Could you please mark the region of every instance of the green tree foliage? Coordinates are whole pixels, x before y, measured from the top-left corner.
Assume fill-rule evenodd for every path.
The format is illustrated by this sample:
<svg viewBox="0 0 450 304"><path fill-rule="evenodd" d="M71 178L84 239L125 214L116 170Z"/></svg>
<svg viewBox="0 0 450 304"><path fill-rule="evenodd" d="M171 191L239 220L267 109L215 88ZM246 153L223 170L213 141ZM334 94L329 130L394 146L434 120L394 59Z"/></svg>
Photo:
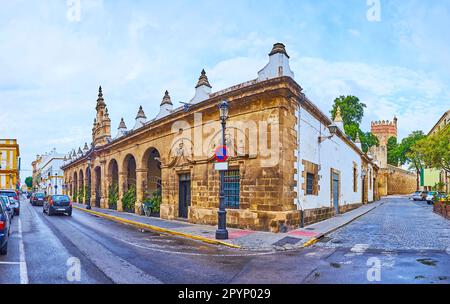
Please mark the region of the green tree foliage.
<svg viewBox="0 0 450 304"><path fill-rule="evenodd" d="M388 164L395 166L398 166L399 161L398 156L398 147L397 138L395 137L391 137L388 139L387 146L387 160Z"/></svg>
<svg viewBox="0 0 450 304"><path fill-rule="evenodd" d="M397 155L399 165L409 164L410 169L414 169L416 173L417 177L417 189L419 189L420 183L420 171L423 167L423 157L416 151L412 149L415 144L419 141L425 137L422 131L414 131L406 137L402 139L402 140L398 145L396 149L396 157Z"/></svg>
<svg viewBox="0 0 450 304"><path fill-rule="evenodd" d="M379 144L378 138L370 132L364 132L360 129L360 125L364 114L364 108L366 108L366 105L360 101L358 97L349 95L350 96L341 96L335 99L331 112L331 116L333 120L335 119L338 106L340 108L343 121L344 125L344 130L346 134L350 136L353 141L355 141L358 134L361 141L362 149L365 153L371 147Z"/></svg>
<svg viewBox="0 0 450 304"><path fill-rule="evenodd" d="M25 179L25 183L29 189L32 188L33 179L32 177L28 177Z"/></svg>
<svg viewBox="0 0 450 304"><path fill-rule="evenodd" d="M427 137L421 139L414 144L412 148L412 152L419 157L426 166L431 167L438 169L442 169L450 174L450 126L444 129Z"/></svg>

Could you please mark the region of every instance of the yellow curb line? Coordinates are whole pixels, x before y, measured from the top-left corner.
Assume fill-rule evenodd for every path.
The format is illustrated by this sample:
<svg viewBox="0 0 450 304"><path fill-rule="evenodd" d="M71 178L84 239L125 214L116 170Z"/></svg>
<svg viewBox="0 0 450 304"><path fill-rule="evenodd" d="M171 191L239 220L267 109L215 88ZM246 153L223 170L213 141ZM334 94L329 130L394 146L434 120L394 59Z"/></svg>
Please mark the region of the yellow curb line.
<svg viewBox="0 0 450 304"><path fill-rule="evenodd" d="M183 237L200 241L211 244L228 246L229 247L238 249L242 247L241 246L221 241L211 239L204 237L194 235L180 232L151 225L133 221L103 213L78 207L79 206L73 206L73 208L77 209L84 212L89 213L105 218L118 222L134 226L141 228L150 230L169 234Z"/></svg>
<svg viewBox="0 0 450 304"><path fill-rule="evenodd" d="M318 242L318 239L316 238L312 238L312 239L308 241L303 244L303 247L308 247Z"/></svg>

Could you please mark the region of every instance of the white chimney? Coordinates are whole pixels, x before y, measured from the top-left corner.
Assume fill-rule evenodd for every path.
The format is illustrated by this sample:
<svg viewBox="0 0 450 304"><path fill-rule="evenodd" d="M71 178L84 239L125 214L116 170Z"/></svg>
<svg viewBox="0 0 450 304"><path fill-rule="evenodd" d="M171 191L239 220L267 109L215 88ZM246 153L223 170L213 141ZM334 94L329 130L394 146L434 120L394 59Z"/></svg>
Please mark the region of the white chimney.
<svg viewBox="0 0 450 304"><path fill-rule="evenodd" d="M289 57L286 51L284 44L280 43L275 43L272 50L269 54L269 62L262 70L258 72L258 81L262 81L283 76L288 76L294 79L294 73L290 68L289 61Z"/></svg>
<svg viewBox="0 0 450 304"><path fill-rule="evenodd" d="M173 108L173 105L171 101L171 98L168 91L166 89L165 94L160 105L160 110L157 116L156 115L156 119L159 119L166 116L170 114Z"/></svg>
<svg viewBox="0 0 450 304"><path fill-rule="evenodd" d="M118 128L118 132L116 138L119 138L125 135L126 135L127 131L127 128L125 123L123 119L122 117Z"/></svg>
<svg viewBox="0 0 450 304"><path fill-rule="evenodd" d="M211 92L212 87L209 82L204 69L203 69L199 78L199 80L195 88L196 90L195 95L191 101L189 102L193 104L209 99L209 95Z"/></svg>
<svg viewBox="0 0 450 304"><path fill-rule="evenodd" d="M341 110L339 106L338 106L336 110L336 114L334 120L334 122L343 133L345 134L343 119L341 114Z"/></svg>
<svg viewBox="0 0 450 304"><path fill-rule="evenodd" d="M361 141L359 135L359 133L357 133L357 138L356 136L355 142L356 146L362 151L362 146Z"/></svg>
<svg viewBox="0 0 450 304"><path fill-rule="evenodd" d="M139 128L145 125L146 120L146 116L143 110L142 106L140 106L136 117L135 120L135 124L133 128L134 130Z"/></svg>

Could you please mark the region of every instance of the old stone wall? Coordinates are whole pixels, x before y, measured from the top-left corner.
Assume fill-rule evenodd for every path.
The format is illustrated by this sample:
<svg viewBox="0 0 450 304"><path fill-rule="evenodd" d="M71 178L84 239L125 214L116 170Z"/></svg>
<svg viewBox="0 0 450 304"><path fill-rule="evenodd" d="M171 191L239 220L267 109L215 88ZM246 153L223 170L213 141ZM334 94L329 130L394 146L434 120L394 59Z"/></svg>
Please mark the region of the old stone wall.
<svg viewBox="0 0 450 304"><path fill-rule="evenodd" d="M378 176L378 190L380 196L393 195L397 195L410 194L417 190L417 180L415 174L405 170L389 165L387 169L380 169Z"/></svg>

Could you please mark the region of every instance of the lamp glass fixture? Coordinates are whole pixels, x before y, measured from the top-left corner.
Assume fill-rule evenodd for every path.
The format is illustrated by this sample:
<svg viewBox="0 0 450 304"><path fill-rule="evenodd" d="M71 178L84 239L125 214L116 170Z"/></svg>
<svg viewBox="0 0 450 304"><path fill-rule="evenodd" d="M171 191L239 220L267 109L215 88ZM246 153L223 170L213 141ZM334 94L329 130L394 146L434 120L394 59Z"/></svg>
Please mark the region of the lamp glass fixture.
<svg viewBox="0 0 450 304"><path fill-rule="evenodd" d="M329 125L328 128L329 131L331 136L335 135L337 131L338 128L336 124L334 123L333 123Z"/></svg>
<svg viewBox="0 0 450 304"><path fill-rule="evenodd" d="M228 101L224 100L219 104L220 115L220 119L223 121L224 121L229 118L228 117L229 108Z"/></svg>

